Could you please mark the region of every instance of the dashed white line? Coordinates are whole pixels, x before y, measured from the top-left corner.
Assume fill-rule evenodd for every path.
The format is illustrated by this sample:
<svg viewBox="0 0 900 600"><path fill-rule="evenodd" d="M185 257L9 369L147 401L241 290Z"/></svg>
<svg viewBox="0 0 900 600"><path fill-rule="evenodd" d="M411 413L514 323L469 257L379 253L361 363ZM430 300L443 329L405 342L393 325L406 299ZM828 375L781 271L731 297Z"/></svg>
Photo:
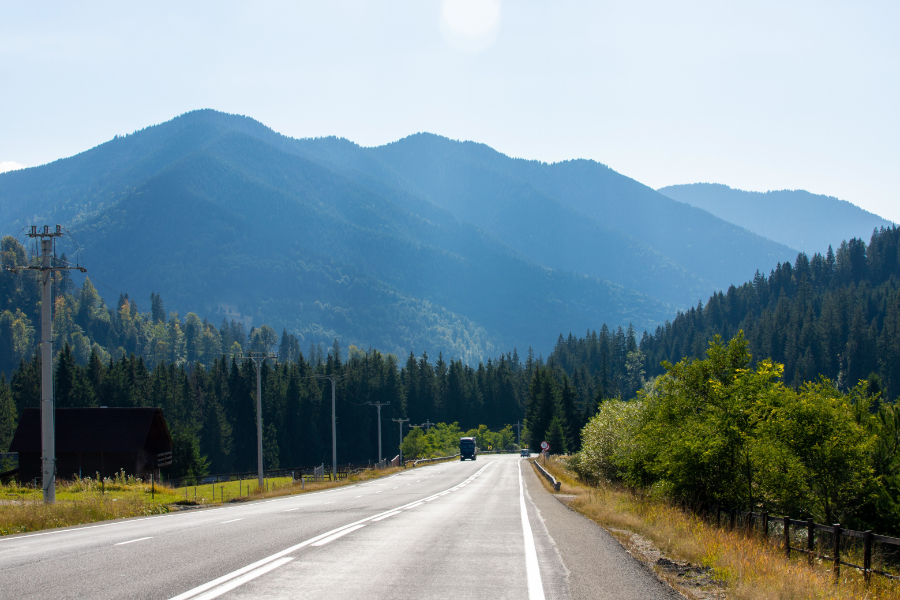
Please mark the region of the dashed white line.
<svg viewBox="0 0 900 600"><path fill-rule="evenodd" d="M238 521L243 520L243 518L238 518L236 519L229 520L227 521L219 523L222 524L230 523Z"/></svg>
<svg viewBox="0 0 900 600"><path fill-rule="evenodd" d="M145 537L127 541L114 544L115 545L123 545L141 541L152 539L152 536L148 537Z"/></svg>

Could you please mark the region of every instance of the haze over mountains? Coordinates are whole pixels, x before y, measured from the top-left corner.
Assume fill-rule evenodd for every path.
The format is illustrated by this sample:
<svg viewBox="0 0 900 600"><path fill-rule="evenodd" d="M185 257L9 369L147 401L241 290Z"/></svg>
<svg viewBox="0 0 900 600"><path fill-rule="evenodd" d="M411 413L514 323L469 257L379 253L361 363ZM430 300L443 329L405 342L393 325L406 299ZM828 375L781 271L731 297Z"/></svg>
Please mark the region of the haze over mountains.
<svg viewBox="0 0 900 600"><path fill-rule="evenodd" d="M762 193L739 190L720 184L698 183L663 187L659 192L673 199L707 211L725 220L739 225L775 241L811 255L816 252L824 253L830 245L837 247L843 240L855 237L868 241L874 229L891 226L890 222L847 201L828 196L813 194L803 190L781 190Z"/></svg>
<svg viewBox="0 0 900 600"><path fill-rule="evenodd" d="M13 235L30 223L67 223L82 246L90 276L147 304L151 290L160 292L168 310L192 311L211 319L236 318L301 334L305 343L340 341L397 353L429 351L476 361L514 348L547 351L560 332L580 332L607 324L651 328L717 290L797 257L791 248L657 192L596 162L581 160L552 164L509 158L484 145L421 133L381 147L365 148L338 138L292 140L249 118L199 110L46 165L0 175L0 233ZM101 285L97 286L110 302L117 295Z"/></svg>

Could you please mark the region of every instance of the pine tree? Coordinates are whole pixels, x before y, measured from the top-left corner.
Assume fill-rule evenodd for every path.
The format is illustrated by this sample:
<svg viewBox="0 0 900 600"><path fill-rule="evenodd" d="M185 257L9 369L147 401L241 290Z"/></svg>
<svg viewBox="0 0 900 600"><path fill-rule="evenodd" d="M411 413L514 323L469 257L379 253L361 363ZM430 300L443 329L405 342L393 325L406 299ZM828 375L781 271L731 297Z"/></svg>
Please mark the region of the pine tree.
<svg viewBox="0 0 900 600"><path fill-rule="evenodd" d="M12 396L12 390L8 384L4 374L0 374L0 452L7 452L15 432L17 425L17 413L15 403ZM0 471L6 470L1 464Z"/></svg>

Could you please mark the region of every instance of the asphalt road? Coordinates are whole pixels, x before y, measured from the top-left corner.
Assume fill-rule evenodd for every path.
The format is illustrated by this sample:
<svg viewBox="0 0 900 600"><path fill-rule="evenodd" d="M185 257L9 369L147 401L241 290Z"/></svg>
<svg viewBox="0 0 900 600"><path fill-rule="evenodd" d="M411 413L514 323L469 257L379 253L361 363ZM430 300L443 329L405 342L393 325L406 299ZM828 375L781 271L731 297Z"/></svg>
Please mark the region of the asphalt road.
<svg viewBox="0 0 900 600"><path fill-rule="evenodd" d="M529 464L513 456L482 456L477 461L443 463L368 482L316 493L0 538L0 598L150 598L188 600L219 598L305 598L347 600L354 598L485 598L496 599L675 598L598 526L563 506L545 490Z"/></svg>

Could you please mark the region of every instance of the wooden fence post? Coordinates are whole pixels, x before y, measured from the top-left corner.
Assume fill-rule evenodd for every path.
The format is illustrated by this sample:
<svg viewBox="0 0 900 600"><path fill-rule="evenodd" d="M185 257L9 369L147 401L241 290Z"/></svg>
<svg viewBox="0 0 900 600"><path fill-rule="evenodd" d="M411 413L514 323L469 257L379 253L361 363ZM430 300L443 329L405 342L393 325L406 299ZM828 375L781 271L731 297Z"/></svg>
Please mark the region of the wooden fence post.
<svg viewBox="0 0 900 600"><path fill-rule="evenodd" d="M812 565L814 562L814 547L815 527L814 522L812 518L808 518L807 523L808 536L807 543L807 548L809 552L808 557L809 564Z"/></svg>
<svg viewBox="0 0 900 600"><path fill-rule="evenodd" d="M872 555L873 535L871 530L865 531L863 536L864 542L864 561L863 559L864 575L866 585L869 585L871 578L871 563Z"/></svg>
<svg viewBox="0 0 900 600"><path fill-rule="evenodd" d="M784 519L784 539L786 559L790 559L791 554L790 537L790 529L791 521L789 517L785 516Z"/></svg>
<svg viewBox="0 0 900 600"><path fill-rule="evenodd" d="M768 532L769 516L767 512L762 512L762 534L764 542L767 542L768 538Z"/></svg>
<svg viewBox="0 0 900 600"><path fill-rule="evenodd" d="M753 531L753 520L754 516L752 510L747 512L745 527L746 525L746 533L747 537L752 537Z"/></svg>
<svg viewBox="0 0 900 600"><path fill-rule="evenodd" d="M717 503L716 508L716 527L719 528L721 527L721 508Z"/></svg>
<svg viewBox="0 0 900 600"><path fill-rule="evenodd" d="M836 581L840 578L840 545L842 529L840 524L838 523L833 525L834 536L834 540L833 555L834 553L833 572L835 580Z"/></svg>
<svg viewBox="0 0 900 600"><path fill-rule="evenodd" d="M729 529L733 531L736 525L737 514L737 510L735 509L731 509L730 514L730 524Z"/></svg>

